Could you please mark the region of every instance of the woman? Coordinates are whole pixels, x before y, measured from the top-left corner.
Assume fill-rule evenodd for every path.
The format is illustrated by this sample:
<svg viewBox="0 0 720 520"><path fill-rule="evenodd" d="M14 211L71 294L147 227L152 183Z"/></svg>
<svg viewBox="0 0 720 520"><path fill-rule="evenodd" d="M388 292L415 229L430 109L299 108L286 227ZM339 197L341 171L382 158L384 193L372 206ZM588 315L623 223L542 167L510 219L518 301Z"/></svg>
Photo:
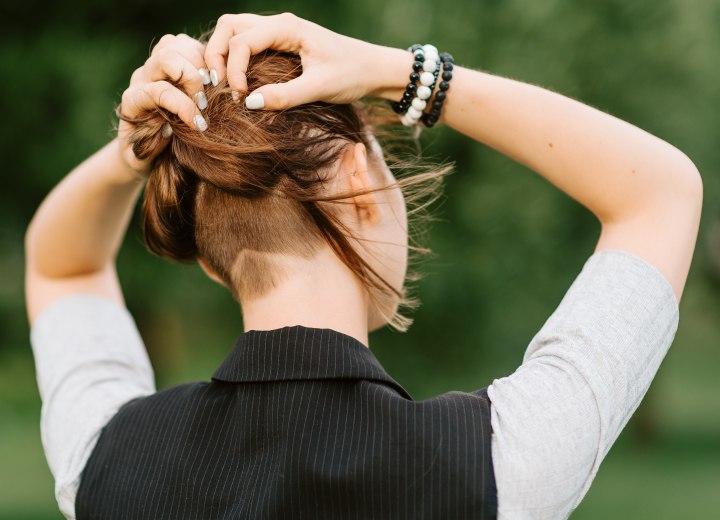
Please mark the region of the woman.
<svg viewBox="0 0 720 520"><path fill-rule="evenodd" d="M406 83L420 52L434 71L431 46L409 51L375 45L342 36L289 14L262 16L244 14L222 16L206 46L184 35L163 37L122 96L118 137L71 172L51 193L37 212L27 233L27 300L43 408L41 433L61 509L68 518L566 518L585 494L605 455L643 397L677 330L678 310L697 235L703 188L697 169L681 151L631 125L542 88L457 66L443 56L444 101L435 113L444 124L527 165L593 212L603 225L597 246L553 315L532 340L519 370L474 393L452 392L418 403L387 375L368 349L368 331L388 323L402 330L408 321L398 314L408 260L407 216L402 190L414 194L442 171L396 181L373 135L381 121L359 98L414 101L421 95ZM134 205L147 179L144 204L146 241L151 250L169 258L199 261L210 277L227 286L241 304L245 332L209 383L194 383L155 392L152 370L117 283L114 261Z"/></svg>

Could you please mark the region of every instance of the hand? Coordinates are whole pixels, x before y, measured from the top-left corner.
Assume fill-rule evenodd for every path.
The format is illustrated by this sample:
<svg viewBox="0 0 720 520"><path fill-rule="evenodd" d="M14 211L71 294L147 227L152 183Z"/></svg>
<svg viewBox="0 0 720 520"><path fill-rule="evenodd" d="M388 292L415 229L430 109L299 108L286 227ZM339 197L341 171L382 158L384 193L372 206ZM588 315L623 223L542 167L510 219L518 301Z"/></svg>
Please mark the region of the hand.
<svg viewBox="0 0 720 520"><path fill-rule="evenodd" d="M264 17L251 14L224 15L219 18L215 30L206 47L204 57L209 68L216 71L221 81L226 77L231 90L247 92L246 73L250 57L268 49L300 55L303 71L299 77L285 83L261 86L253 94L262 94L246 101L250 108L284 109L301 104L319 101L338 103L349 103L366 96L381 96L390 91L402 93L412 62L411 54L402 50L383 47L341 35L289 13Z"/></svg>
<svg viewBox="0 0 720 520"><path fill-rule="evenodd" d="M203 58L204 46L198 41L184 34L163 36L155 47L146 62L132 74L129 87L124 91L119 111L127 121L121 119L118 126L118 137L121 157L131 169L146 175L149 171L152 161L167 145L171 131L168 124L157 130L162 133L162 138L157 139L157 145L148 156L138 158L133 150L133 144L129 141L134 128L132 120L159 107L177 115L181 120L193 128L202 131L207 127L198 106L203 107L204 101L204 78L199 69L205 69L205 63Z"/></svg>

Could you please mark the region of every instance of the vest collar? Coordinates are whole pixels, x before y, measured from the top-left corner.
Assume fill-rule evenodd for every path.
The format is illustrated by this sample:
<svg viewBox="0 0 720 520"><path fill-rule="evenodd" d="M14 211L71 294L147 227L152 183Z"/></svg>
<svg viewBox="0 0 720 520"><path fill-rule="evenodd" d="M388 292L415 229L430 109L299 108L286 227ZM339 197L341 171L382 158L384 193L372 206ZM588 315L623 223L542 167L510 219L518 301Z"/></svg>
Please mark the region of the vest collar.
<svg viewBox="0 0 720 520"><path fill-rule="evenodd" d="M370 349L352 337L331 329L322 329L299 326L291 326L267 331L257 331L253 330L243 333L238 339L232 351L213 375L213 380L235 383L301 380L336 379L367 379L382 382L394 388L407 399L412 399L408 392L388 375Z"/></svg>

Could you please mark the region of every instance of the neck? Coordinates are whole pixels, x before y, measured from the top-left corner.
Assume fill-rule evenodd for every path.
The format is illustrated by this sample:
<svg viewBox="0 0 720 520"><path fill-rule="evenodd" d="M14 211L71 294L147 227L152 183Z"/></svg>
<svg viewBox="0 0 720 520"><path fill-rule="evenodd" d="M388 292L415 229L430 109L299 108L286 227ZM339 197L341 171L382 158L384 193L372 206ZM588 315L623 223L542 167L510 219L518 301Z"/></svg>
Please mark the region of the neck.
<svg viewBox="0 0 720 520"><path fill-rule="evenodd" d="M245 302L241 302L245 330L270 330L288 326L299 325L311 328L329 328L353 337L368 347L368 322L366 293L361 283L345 264L328 248L323 248L317 255L310 259L282 257L282 272L288 273L267 295Z"/></svg>

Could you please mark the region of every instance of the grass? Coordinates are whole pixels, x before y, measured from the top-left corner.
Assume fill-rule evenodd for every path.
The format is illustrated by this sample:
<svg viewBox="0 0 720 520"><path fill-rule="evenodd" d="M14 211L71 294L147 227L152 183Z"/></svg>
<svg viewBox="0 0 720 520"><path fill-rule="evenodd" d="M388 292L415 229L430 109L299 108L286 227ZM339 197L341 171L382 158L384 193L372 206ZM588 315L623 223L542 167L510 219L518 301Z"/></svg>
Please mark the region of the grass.
<svg viewBox="0 0 720 520"><path fill-rule="evenodd" d="M720 446L717 435L711 437L677 433L668 436L646 447L631 443L623 442L611 451L588 494L572 518L579 520L589 520L614 518L651 519L706 519L715 517L720 508Z"/></svg>

